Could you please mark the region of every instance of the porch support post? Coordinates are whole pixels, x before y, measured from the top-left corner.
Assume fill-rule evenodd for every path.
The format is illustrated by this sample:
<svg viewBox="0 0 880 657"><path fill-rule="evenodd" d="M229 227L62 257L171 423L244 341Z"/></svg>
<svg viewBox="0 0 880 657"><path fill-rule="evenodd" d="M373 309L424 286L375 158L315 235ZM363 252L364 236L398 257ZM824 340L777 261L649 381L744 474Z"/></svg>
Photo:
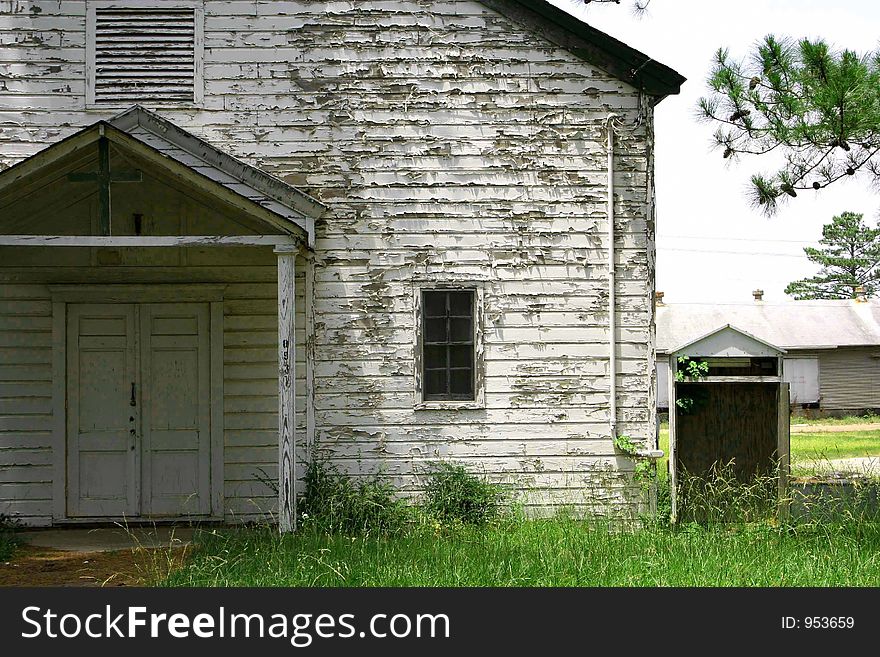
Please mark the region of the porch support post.
<svg viewBox="0 0 880 657"><path fill-rule="evenodd" d="M296 495L295 412L295 261L298 251L296 247L280 247L275 250L278 261L278 346L279 385L278 406L279 436L279 458L278 481L279 501L278 507L279 519L279 528L282 533L295 531L297 519L296 508Z"/></svg>

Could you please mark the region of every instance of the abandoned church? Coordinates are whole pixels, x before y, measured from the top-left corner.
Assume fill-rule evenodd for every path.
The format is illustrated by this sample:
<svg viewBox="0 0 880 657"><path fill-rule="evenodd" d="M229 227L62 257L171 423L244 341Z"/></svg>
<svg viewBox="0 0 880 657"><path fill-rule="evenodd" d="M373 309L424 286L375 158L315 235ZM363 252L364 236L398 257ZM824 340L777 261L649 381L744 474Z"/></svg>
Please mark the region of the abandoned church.
<svg viewBox="0 0 880 657"><path fill-rule="evenodd" d="M119 520L277 520L283 530L296 527L296 498L305 463L321 454L350 476L385 476L405 495L419 495L426 466L451 461L518 490L522 503L536 514L563 503L610 516L645 504L645 492L632 481L633 458L615 449L613 437L625 434L648 452L656 449L656 385L654 371L654 107L685 82L676 72L542 0L277 0L1 0L0 5L0 511L33 526Z"/></svg>

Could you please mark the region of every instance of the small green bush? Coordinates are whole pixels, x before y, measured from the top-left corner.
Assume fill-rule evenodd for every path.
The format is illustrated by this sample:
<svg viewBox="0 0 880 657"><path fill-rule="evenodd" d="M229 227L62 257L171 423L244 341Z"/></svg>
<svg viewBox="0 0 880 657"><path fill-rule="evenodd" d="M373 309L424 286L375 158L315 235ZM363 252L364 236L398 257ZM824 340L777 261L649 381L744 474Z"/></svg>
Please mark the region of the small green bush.
<svg viewBox="0 0 880 657"><path fill-rule="evenodd" d="M19 543L18 538L15 533L19 526L19 522L10 516L4 514L0 514L0 562L9 559L12 555Z"/></svg>
<svg viewBox="0 0 880 657"><path fill-rule="evenodd" d="M312 526L319 531L328 533L361 534L372 533L383 534L397 532L406 525L410 515L406 503L395 496L393 487L377 475L358 480L343 474L325 459L316 458L308 466L304 477L305 489L298 505L301 525L305 528Z"/></svg>
<svg viewBox="0 0 880 657"><path fill-rule="evenodd" d="M464 466L445 462L435 463L429 473L424 496L424 508L427 513L443 522L458 522L474 525L484 524L498 518L506 498L503 488L499 485L488 481L469 472Z"/></svg>

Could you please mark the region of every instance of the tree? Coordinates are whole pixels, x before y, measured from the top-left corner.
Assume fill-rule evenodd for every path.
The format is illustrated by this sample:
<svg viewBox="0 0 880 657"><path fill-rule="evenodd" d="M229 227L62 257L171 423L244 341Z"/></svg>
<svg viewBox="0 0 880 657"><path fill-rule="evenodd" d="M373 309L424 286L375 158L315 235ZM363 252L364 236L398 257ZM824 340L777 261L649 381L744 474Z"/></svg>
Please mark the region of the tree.
<svg viewBox="0 0 880 657"><path fill-rule="evenodd" d="M714 136L715 147L722 149L724 158L746 154L764 155L775 152L783 156L784 163L776 173L752 175L752 202L768 215L773 215L780 201L796 197L801 190L819 190L847 177L862 174L875 184L880 182L880 58L880 52L861 55L849 50L833 51L822 39L794 42L769 35L759 44L748 62L733 61L727 49L718 49L708 84L711 93L699 101L699 115L705 121L719 124Z"/></svg>
<svg viewBox="0 0 880 657"><path fill-rule="evenodd" d="M857 297L856 287L863 287L866 296L872 296L880 292L880 225L876 228L871 228L863 222L863 215L859 213L844 212L823 227L823 236L819 243L822 248L806 247L804 251L808 259L822 267L818 275L792 282L785 288L785 293L797 299L841 299Z"/></svg>
<svg viewBox="0 0 880 657"><path fill-rule="evenodd" d="M645 13L651 0L633 0L632 3L634 12L637 14L641 14ZM585 5L594 3L597 4L621 4L621 0L576 0L574 1Z"/></svg>

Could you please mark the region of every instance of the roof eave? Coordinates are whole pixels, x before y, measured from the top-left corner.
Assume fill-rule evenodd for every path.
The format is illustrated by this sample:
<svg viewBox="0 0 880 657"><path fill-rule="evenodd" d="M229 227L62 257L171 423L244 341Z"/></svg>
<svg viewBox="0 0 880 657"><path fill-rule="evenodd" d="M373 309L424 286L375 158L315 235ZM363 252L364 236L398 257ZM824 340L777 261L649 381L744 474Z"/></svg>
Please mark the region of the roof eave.
<svg viewBox="0 0 880 657"><path fill-rule="evenodd" d="M538 33L549 41L571 52L582 59L601 68L653 97L652 104L657 104L667 96L678 94L686 78L672 69L544 0L480 0L481 3Z"/></svg>

